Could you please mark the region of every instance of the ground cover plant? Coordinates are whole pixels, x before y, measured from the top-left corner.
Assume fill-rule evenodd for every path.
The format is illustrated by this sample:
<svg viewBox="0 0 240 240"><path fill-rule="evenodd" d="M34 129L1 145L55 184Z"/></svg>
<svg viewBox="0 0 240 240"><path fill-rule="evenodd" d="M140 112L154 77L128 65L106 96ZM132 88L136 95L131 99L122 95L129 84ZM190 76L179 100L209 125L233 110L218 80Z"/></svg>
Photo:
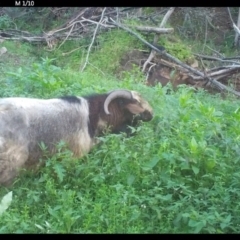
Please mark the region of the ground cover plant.
<svg viewBox="0 0 240 240"><path fill-rule="evenodd" d="M63 62L52 53L42 58L35 59L33 63L14 68L2 67L4 77L0 78L1 84L0 97L22 96L47 98L68 95L83 95L95 92L101 93L118 88L132 89L140 92L154 108L154 120L131 130L137 135L126 139L124 134L117 135L111 134L100 138L101 144L93 149L90 154L80 159L73 159L71 152L60 141L58 154L46 161L46 166L37 172L23 172L11 187L0 187L0 233L233 233L240 231L240 205L238 201L240 193L240 166L239 127L240 115L239 100L230 95L223 98L219 95L211 95L203 90L196 91L192 88L183 86L174 91L170 85L163 87L159 84L153 87L146 86L141 71L136 69L126 73L119 80L114 74L118 57L114 54L112 59L108 43L118 47L119 55L123 49L130 50L125 45L136 47L136 41L125 33L119 31L117 35L108 32L102 43L91 56L90 61L93 65L88 65L84 73L76 70L77 62L74 57L74 68L70 68L69 63L65 68ZM24 56L20 59L24 62Z"/></svg>
<svg viewBox="0 0 240 240"><path fill-rule="evenodd" d="M212 96L202 91L195 93L193 89L182 87L176 93L166 94L169 87L162 88L160 85L150 88L142 84L126 79L117 84L110 85L111 80L102 82L103 86L96 90L89 87L95 80L92 75L85 75L81 80L82 88L75 88L74 93L82 94L92 91L104 92L114 87L135 89L143 93L154 107L155 117L151 122L132 130L137 131L137 135L128 139L121 135L109 135L101 138L102 144L98 146L88 155L81 159L73 160L70 153L60 144L58 154L47 161L46 167L42 169L37 173L27 173L20 177L13 186L7 189L1 188L1 197L12 190L12 201L9 207L2 215L0 219L0 232L47 232L51 233L84 232L114 233L149 232L163 233L194 232L210 233L233 232L239 231L239 215L240 207L237 202L239 189L239 131L238 125L240 117L238 101L234 99L222 99L218 96ZM79 76L72 74L71 79L75 77L74 81Z"/></svg>

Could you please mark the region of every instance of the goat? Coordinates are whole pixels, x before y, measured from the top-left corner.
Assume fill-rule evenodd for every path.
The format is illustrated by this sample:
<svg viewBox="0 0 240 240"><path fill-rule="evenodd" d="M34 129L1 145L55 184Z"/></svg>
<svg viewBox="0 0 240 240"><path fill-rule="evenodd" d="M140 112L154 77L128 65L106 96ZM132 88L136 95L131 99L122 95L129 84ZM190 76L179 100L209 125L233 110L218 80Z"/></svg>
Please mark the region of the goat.
<svg viewBox="0 0 240 240"><path fill-rule="evenodd" d="M147 101L143 99L137 91L121 90L112 91L106 94L97 94L81 97L72 96L50 99L20 98L21 97L4 98L0 99L0 184L8 186L17 175L20 168L32 168L39 164L39 159L44 157L39 144L43 142L51 157L56 151L56 144L63 140L76 157L80 157L88 153L96 142L96 137L102 135L105 129L109 128L111 133L129 132L128 126L136 126L141 121L150 121L153 116L153 110Z"/></svg>

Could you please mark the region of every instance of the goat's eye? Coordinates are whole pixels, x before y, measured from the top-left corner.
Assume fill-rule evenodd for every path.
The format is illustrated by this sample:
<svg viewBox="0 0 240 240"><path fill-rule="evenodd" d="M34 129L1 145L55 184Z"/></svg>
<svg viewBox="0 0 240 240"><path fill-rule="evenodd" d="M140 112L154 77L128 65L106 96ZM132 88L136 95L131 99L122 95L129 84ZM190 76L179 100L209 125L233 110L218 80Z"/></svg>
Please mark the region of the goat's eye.
<svg viewBox="0 0 240 240"><path fill-rule="evenodd" d="M119 101L120 106L121 105L125 104L124 103L124 102L121 98Z"/></svg>

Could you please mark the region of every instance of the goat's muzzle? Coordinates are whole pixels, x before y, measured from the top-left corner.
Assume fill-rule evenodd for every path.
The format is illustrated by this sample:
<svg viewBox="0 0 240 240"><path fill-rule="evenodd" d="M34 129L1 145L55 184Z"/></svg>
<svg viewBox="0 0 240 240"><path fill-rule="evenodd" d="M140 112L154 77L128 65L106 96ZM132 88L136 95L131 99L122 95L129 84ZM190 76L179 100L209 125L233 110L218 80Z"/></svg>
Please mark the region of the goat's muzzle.
<svg viewBox="0 0 240 240"><path fill-rule="evenodd" d="M151 120L153 117L153 113L152 113L147 110L146 110L139 115L139 120L146 121L146 122Z"/></svg>

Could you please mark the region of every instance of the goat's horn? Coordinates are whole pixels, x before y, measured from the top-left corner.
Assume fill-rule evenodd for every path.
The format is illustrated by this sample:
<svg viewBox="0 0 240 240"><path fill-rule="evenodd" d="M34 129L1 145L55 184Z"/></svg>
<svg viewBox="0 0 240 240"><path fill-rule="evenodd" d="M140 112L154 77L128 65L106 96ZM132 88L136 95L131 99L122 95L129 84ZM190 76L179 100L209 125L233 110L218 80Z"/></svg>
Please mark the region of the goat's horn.
<svg viewBox="0 0 240 240"><path fill-rule="evenodd" d="M104 109L105 113L109 115L111 113L108 111L108 107L111 101L117 98L122 97L128 99L132 99L132 95L131 91L127 90L114 90L110 92L109 93L109 94L104 103Z"/></svg>

